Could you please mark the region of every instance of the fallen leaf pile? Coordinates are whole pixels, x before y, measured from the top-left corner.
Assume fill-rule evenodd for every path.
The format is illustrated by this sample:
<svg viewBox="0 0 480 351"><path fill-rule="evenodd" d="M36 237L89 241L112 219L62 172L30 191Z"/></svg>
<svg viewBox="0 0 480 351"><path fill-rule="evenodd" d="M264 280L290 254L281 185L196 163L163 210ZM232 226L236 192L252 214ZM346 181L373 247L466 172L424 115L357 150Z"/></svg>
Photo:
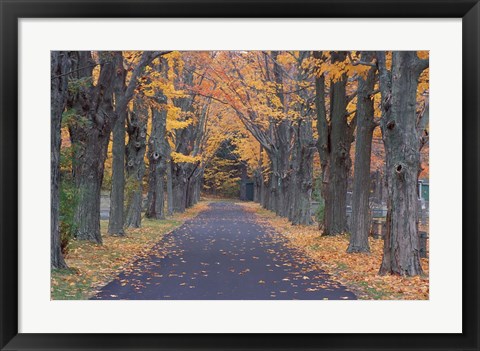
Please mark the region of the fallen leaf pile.
<svg viewBox="0 0 480 351"><path fill-rule="evenodd" d="M187 220L196 216L207 208L209 203L204 201L180 214L176 214L165 220L150 220L145 217L142 221L142 227L137 229L127 228L125 237L112 236L107 234L108 220L101 221L101 229L103 241L103 245L82 241L72 241L68 255L65 259L69 269L53 270L51 276L51 299L87 299L94 295L98 289L116 277L119 271L126 270L132 267L133 262L149 253L153 245L170 232L181 225Z"/></svg>
<svg viewBox="0 0 480 351"><path fill-rule="evenodd" d="M293 248L300 250L317 263L319 267L332 276L333 279L343 284L356 294L359 299L410 300L429 300L429 282L428 273L429 263L428 259L422 259L422 266L426 277L403 277L391 275L383 276L377 275L382 260L383 240L369 238L371 254L348 254L346 250L349 242L348 235L339 235L331 237L322 236L317 226L293 226L287 219L276 216L273 212L263 209L258 203L240 203L247 210L256 214L258 223L262 225L274 235L279 235L287 239L286 244Z"/></svg>

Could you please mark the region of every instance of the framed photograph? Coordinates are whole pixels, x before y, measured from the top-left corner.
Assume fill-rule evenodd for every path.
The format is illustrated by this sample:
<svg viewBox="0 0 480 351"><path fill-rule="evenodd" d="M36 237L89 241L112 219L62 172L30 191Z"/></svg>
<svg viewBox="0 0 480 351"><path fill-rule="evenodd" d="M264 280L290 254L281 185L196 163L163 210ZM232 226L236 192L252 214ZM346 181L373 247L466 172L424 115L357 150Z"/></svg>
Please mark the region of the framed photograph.
<svg viewBox="0 0 480 351"><path fill-rule="evenodd" d="M1 219L0 346L2 350L219 349L479 350L478 281L479 276L478 209L479 3L473 0L373 1L161 1L31 1L1 1Z"/></svg>

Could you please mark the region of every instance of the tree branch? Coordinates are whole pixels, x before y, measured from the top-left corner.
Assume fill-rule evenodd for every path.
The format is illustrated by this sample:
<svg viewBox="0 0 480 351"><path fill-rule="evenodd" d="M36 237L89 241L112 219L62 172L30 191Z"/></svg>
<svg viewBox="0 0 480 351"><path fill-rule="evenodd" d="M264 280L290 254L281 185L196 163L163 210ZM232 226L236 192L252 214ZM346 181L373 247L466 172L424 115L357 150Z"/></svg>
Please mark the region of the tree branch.
<svg viewBox="0 0 480 351"><path fill-rule="evenodd" d="M417 63L417 67L420 73L422 72L429 67L429 59L418 59Z"/></svg>
<svg viewBox="0 0 480 351"><path fill-rule="evenodd" d="M373 67L377 67L377 64L373 62L367 62L359 60L355 61L353 59L351 55L351 53L349 50L348 55L349 59L352 65L354 66L361 65Z"/></svg>

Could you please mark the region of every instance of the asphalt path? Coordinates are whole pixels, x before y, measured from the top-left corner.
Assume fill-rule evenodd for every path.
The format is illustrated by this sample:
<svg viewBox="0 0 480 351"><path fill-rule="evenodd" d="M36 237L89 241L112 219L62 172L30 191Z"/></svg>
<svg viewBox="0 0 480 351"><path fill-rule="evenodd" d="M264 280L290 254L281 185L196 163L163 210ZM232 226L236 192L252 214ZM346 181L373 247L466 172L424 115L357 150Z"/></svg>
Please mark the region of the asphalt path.
<svg viewBox="0 0 480 351"><path fill-rule="evenodd" d="M292 300L339 300L356 299L355 295L324 272L318 269L315 264L299 251L288 247L285 240L272 229L257 223L255 214L247 211L240 205L227 202L211 203L209 208L162 238L147 255L139 259L98 292L92 299L125 300Z"/></svg>

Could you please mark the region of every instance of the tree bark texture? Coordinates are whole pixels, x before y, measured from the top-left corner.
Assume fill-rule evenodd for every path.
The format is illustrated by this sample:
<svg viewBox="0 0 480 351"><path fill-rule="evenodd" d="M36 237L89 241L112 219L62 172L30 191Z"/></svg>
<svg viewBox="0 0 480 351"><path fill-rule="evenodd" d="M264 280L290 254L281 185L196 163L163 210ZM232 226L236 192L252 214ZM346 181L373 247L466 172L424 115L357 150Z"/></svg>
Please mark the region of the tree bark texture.
<svg viewBox="0 0 480 351"><path fill-rule="evenodd" d="M184 168L185 166L181 164L173 163L172 182L173 201L174 207L173 205L174 212L183 213L186 208L186 189L187 181L186 172Z"/></svg>
<svg viewBox="0 0 480 351"><path fill-rule="evenodd" d="M271 55L273 62L273 75L276 86L276 94L280 102L282 111L285 115L282 121L275 123L276 151L273 156L276 158L278 177L278 188L275 194L277 198L275 211L279 216L286 217L288 216L288 194L289 182L291 174L290 169L291 144L292 134L291 121L287 116L285 102L285 98L283 90L283 72L278 60L279 51L272 51Z"/></svg>
<svg viewBox="0 0 480 351"><path fill-rule="evenodd" d="M124 229L124 204L125 196L124 192L125 186L125 125L126 121L127 107L121 110L116 106L117 119L113 126L112 139L112 181L110 197L110 208L108 229L108 233L113 235L122 236L125 234ZM116 79L114 92L116 104L123 97L125 90L125 85L126 71L123 66L123 56L121 52L115 52Z"/></svg>
<svg viewBox="0 0 480 351"><path fill-rule="evenodd" d="M137 228L141 227L143 191L143 179L145 172L145 163L144 159L146 150L146 143L148 112L148 108L142 98L138 97L134 99L133 111L127 119L127 131L129 136L129 140L126 149L126 166L127 184L129 184L130 192L127 192L127 205L125 225L132 228Z"/></svg>
<svg viewBox="0 0 480 351"><path fill-rule="evenodd" d="M190 166L189 175L187 178L186 195L186 208L189 208L196 204L198 196L197 192L200 180L201 170L198 163ZM193 169L191 169L192 167L193 165Z"/></svg>
<svg viewBox="0 0 480 351"><path fill-rule="evenodd" d="M115 78L114 53L110 52L101 53L100 73L96 85L93 85L92 67L94 63L91 56L90 52L72 52L72 61L77 63L72 77L78 85L69 98L69 107L75 110L77 122L70 125L70 132L72 143L74 147L73 175L79 194L78 204L74 215L76 226L76 238L80 240L86 240L98 243L103 243L100 231L100 193L104 172L104 164L107 154L109 138L113 123L116 118L113 106L113 82Z"/></svg>
<svg viewBox="0 0 480 351"><path fill-rule="evenodd" d="M374 91L376 68L371 68L364 79L361 75L358 79L357 106L356 117L357 126L356 133L355 162L352 201L352 212L351 233L349 245L346 251L350 253L363 252L370 252L368 238L370 231L370 207L369 203L370 193L370 166L373 132L376 126L374 119L374 103L372 93ZM370 53L366 52L362 54L362 60L366 62L370 62L374 56Z"/></svg>
<svg viewBox="0 0 480 351"><path fill-rule="evenodd" d="M419 76L424 69L428 67L428 61L419 59L414 51L394 51L392 55L392 61L391 72L387 69L384 51L377 54L380 76L380 85L382 96L382 118L381 125L386 154L386 173L388 194L387 209L387 221L382 264L379 273L384 274L395 274L405 276L423 275L420 259L420 245L418 229L418 193L417 180L420 164L420 138L417 131L416 96Z"/></svg>
<svg viewBox="0 0 480 351"><path fill-rule="evenodd" d="M245 162L240 162L240 170L241 174L240 185L240 200L242 201L246 201L247 199L247 177L248 179L247 172L247 166Z"/></svg>
<svg viewBox="0 0 480 351"><path fill-rule="evenodd" d="M299 94L304 101L297 104L296 109L299 115L295 122L295 126L294 147L291 164L290 195L288 201L290 205L289 216L290 221L295 225L309 225L313 222L311 214L311 201L313 186L313 169L315 146L315 142L313 137L312 114L309 104L310 98L308 93L298 85ZM299 55L297 63L299 72L297 79L299 82L304 81L307 77L308 73L301 69L303 61L311 54L308 52L304 52Z"/></svg>
<svg viewBox="0 0 480 351"><path fill-rule="evenodd" d="M71 68L68 52L64 51L52 51L51 54L51 268L68 268L61 251L61 237L59 229L59 193L60 171L61 126L62 116L66 106L68 90L68 73Z"/></svg>
<svg viewBox="0 0 480 351"><path fill-rule="evenodd" d="M325 207L323 227L323 235L334 235L343 233L347 230L346 209L346 198L348 183L348 177L351 167L350 150L353 139L353 132L355 128L355 121L348 123L346 87L347 77L344 73L338 80L330 82L330 103L329 110L330 120L327 120L327 112L325 102L325 79L323 75L316 77L315 82L316 91L315 102L317 113L317 128L319 136L317 147L319 152L322 170L322 181L321 192L325 202ZM332 62L342 61L346 59L346 52L331 52ZM317 59L322 60L322 52L314 52L313 56Z"/></svg>
<svg viewBox="0 0 480 351"><path fill-rule="evenodd" d="M297 134L295 146L295 162L293 163L295 179L290 185L291 189L291 204L290 221L295 225L308 225L312 224L312 217L310 212L311 204L311 199L313 187L313 161L315 146L313 142L311 121L300 121L297 130Z"/></svg>
<svg viewBox="0 0 480 351"><path fill-rule="evenodd" d="M172 162L171 158L170 158L168 163L166 173L167 171L167 212L168 216L174 215L173 214L174 210L173 197L173 190L172 169ZM169 146L168 151L169 156L171 152L171 151Z"/></svg>
<svg viewBox="0 0 480 351"><path fill-rule="evenodd" d="M167 148L165 144L167 143L166 136L166 122L167 112L166 107L160 110L155 108L156 109L152 109L152 128L151 135L149 139L149 148L148 152L149 168L148 191L147 202L146 217L157 219L165 219L165 204L164 188L168 154L166 154ZM166 104L166 97L164 97L165 102Z"/></svg>
<svg viewBox="0 0 480 351"><path fill-rule="evenodd" d="M348 183L348 177L351 166L350 152L351 142L350 131L346 115L347 115L346 82L346 76L340 80L331 84L331 128L330 141L331 145L330 162L330 170L328 186L328 190L329 195L325 207L326 220L329 225L325 228L325 235L333 235L343 233L347 231L346 209L346 198Z"/></svg>

